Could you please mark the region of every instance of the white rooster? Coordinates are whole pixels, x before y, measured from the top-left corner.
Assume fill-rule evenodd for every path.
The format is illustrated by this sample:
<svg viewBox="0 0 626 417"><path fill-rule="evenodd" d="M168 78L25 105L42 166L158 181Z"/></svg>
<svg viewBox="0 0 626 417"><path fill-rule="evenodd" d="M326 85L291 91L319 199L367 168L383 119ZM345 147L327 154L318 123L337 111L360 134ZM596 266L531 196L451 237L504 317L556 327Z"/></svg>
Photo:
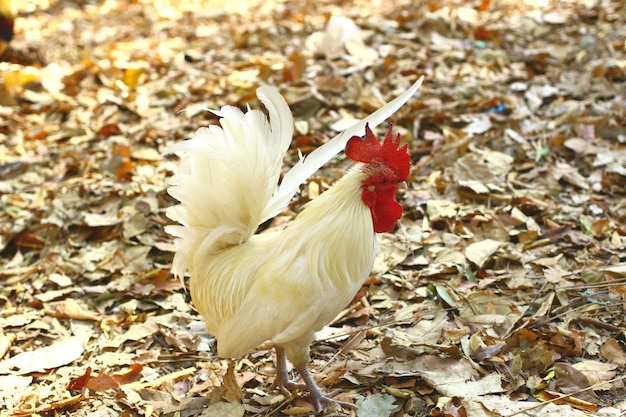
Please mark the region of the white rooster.
<svg viewBox="0 0 626 417"><path fill-rule="evenodd" d="M401 216L402 208L395 199L398 185L406 180L410 164L406 146L399 148L399 135L395 140L390 130L382 145L367 126L376 126L390 116L418 90L422 82L422 78L394 100L334 138L297 163L278 185L284 156L292 141L293 121L289 106L275 88L264 86L257 90L258 97L268 110L270 120L259 110L242 111L227 105L214 113L220 117L220 125L199 129L192 138L169 147L165 153L182 153L182 161L169 192L181 204L168 208L167 215L181 225L167 226L166 231L176 237L177 250L172 270L179 278L188 270L190 274L190 293L195 306L206 322L207 331L216 337L220 357L240 357L263 342L272 340L277 352L277 374L273 386L287 393L291 390L306 387L310 393L310 401L318 413L327 405L352 405L333 400L319 389L308 369L310 345L316 332L335 317L351 300L371 271L376 251L375 232L389 232ZM345 147L347 156L359 163L331 188L307 204L288 227L278 232L254 234L259 225L282 211L305 180ZM289 381L285 359L291 361L301 376L305 386Z"/></svg>

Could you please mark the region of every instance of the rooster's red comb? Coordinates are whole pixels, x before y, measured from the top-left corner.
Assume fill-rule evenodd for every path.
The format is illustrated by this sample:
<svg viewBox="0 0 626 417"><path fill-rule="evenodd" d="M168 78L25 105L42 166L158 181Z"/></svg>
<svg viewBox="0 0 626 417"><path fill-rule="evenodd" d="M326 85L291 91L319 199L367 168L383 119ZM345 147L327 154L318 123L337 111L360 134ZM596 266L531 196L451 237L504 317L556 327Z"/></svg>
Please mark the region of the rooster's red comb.
<svg viewBox="0 0 626 417"><path fill-rule="evenodd" d="M410 156L408 152L408 145L400 146L400 134L397 134L394 140L391 125L382 144L380 143L367 124L365 128L365 136L361 137L357 136L350 138L346 146L345 151L346 155L352 160L369 164L377 164L382 165L394 171L397 175L400 181L406 181L410 168Z"/></svg>

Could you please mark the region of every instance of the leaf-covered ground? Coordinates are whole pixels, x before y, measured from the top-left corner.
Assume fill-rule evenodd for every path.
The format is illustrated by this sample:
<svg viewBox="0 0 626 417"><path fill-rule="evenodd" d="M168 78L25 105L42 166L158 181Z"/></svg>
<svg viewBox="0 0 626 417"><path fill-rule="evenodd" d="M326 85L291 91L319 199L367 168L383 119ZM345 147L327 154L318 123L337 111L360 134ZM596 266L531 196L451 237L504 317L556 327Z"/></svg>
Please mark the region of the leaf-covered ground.
<svg viewBox="0 0 626 417"><path fill-rule="evenodd" d="M324 390L341 389L340 398L360 406L327 415L386 416L623 416L626 411L624 376L626 359L626 5L623 0L549 1L279 1L157 0L57 1L17 1L16 36L0 67L0 415L151 416L242 416L297 415L311 412L302 392L290 398L269 389L274 376L271 346L262 346L232 364L215 356L215 343L190 305L184 286L170 275L173 240L163 232L165 208L174 202L166 194L167 180L176 169L176 158L161 158L162 149L216 119L203 109L229 104L256 107L255 88L265 83L278 86L294 111L297 132L285 165L292 165L299 149L306 154L338 131L400 93L421 75L427 77L419 94L390 119L411 148L413 166L407 188L399 194L406 213L395 233L381 236L381 255L372 274L352 303L321 333L313 346L311 367ZM350 166L341 155L303 188L288 212L276 218L270 228L290 221L304 203L329 187Z"/></svg>

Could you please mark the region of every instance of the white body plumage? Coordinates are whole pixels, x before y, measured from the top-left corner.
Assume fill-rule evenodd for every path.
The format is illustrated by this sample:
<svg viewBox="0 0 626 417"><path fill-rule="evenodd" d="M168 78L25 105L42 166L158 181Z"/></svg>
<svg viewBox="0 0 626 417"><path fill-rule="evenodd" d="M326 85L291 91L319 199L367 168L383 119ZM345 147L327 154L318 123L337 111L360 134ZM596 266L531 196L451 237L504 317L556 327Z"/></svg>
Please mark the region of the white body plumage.
<svg viewBox="0 0 626 417"><path fill-rule="evenodd" d="M195 304L207 323L207 330L217 338L219 355L225 357L238 357L267 340L283 346L296 366L308 363L308 348L316 332L334 318L353 297L371 270L375 253L375 238L369 209L361 200L361 182L363 174L354 169L333 187L307 205L291 224L282 231L255 235L241 245L236 245L199 259L190 266L191 278L190 291Z"/></svg>
<svg viewBox="0 0 626 417"><path fill-rule="evenodd" d="M208 331L217 338L219 356L238 357L267 340L272 340L300 371L319 409L324 398L306 369L310 344L316 331L332 320L351 299L369 274L374 260L376 243L370 210L362 201L362 184L367 175L359 164L328 190L308 204L287 228L278 232L254 234L259 224L283 210L303 182L344 147L352 136L362 133L367 122L373 127L385 120L412 96L421 84L421 79L400 96L307 156L286 173L277 189L283 157L292 141L293 123L289 107L276 89L265 87L258 88L258 96L269 111L269 121L258 109L245 112L227 105L215 113L221 117L219 126L199 129L192 139L171 146L165 153L182 152L182 162L168 192L181 203L170 208L166 214L181 225L168 226L166 230L176 237L177 250L172 271L180 277L188 270L191 276L190 289L192 300L206 322Z"/></svg>

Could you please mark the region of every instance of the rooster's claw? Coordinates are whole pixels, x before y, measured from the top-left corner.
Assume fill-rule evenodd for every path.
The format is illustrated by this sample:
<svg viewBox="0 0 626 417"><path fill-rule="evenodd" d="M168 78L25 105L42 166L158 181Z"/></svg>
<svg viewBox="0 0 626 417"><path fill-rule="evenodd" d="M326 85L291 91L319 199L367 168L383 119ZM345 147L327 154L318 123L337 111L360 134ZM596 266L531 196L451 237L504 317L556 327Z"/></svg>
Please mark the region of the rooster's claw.
<svg viewBox="0 0 626 417"><path fill-rule="evenodd" d="M310 400L317 414L320 415L325 408L331 408L335 410L338 408L356 408L356 405L352 403L336 400L332 398L334 396L342 392L341 390L336 390L326 395L322 395L316 398L316 396L312 393Z"/></svg>
<svg viewBox="0 0 626 417"><path fill-rule="evenodd" d="M270 388L272 390L278 390L287 397L290 397L292 391L297 390L306 389L306 384L300 384L284 378L279 375L277 375L275 379Z"/></svg>

